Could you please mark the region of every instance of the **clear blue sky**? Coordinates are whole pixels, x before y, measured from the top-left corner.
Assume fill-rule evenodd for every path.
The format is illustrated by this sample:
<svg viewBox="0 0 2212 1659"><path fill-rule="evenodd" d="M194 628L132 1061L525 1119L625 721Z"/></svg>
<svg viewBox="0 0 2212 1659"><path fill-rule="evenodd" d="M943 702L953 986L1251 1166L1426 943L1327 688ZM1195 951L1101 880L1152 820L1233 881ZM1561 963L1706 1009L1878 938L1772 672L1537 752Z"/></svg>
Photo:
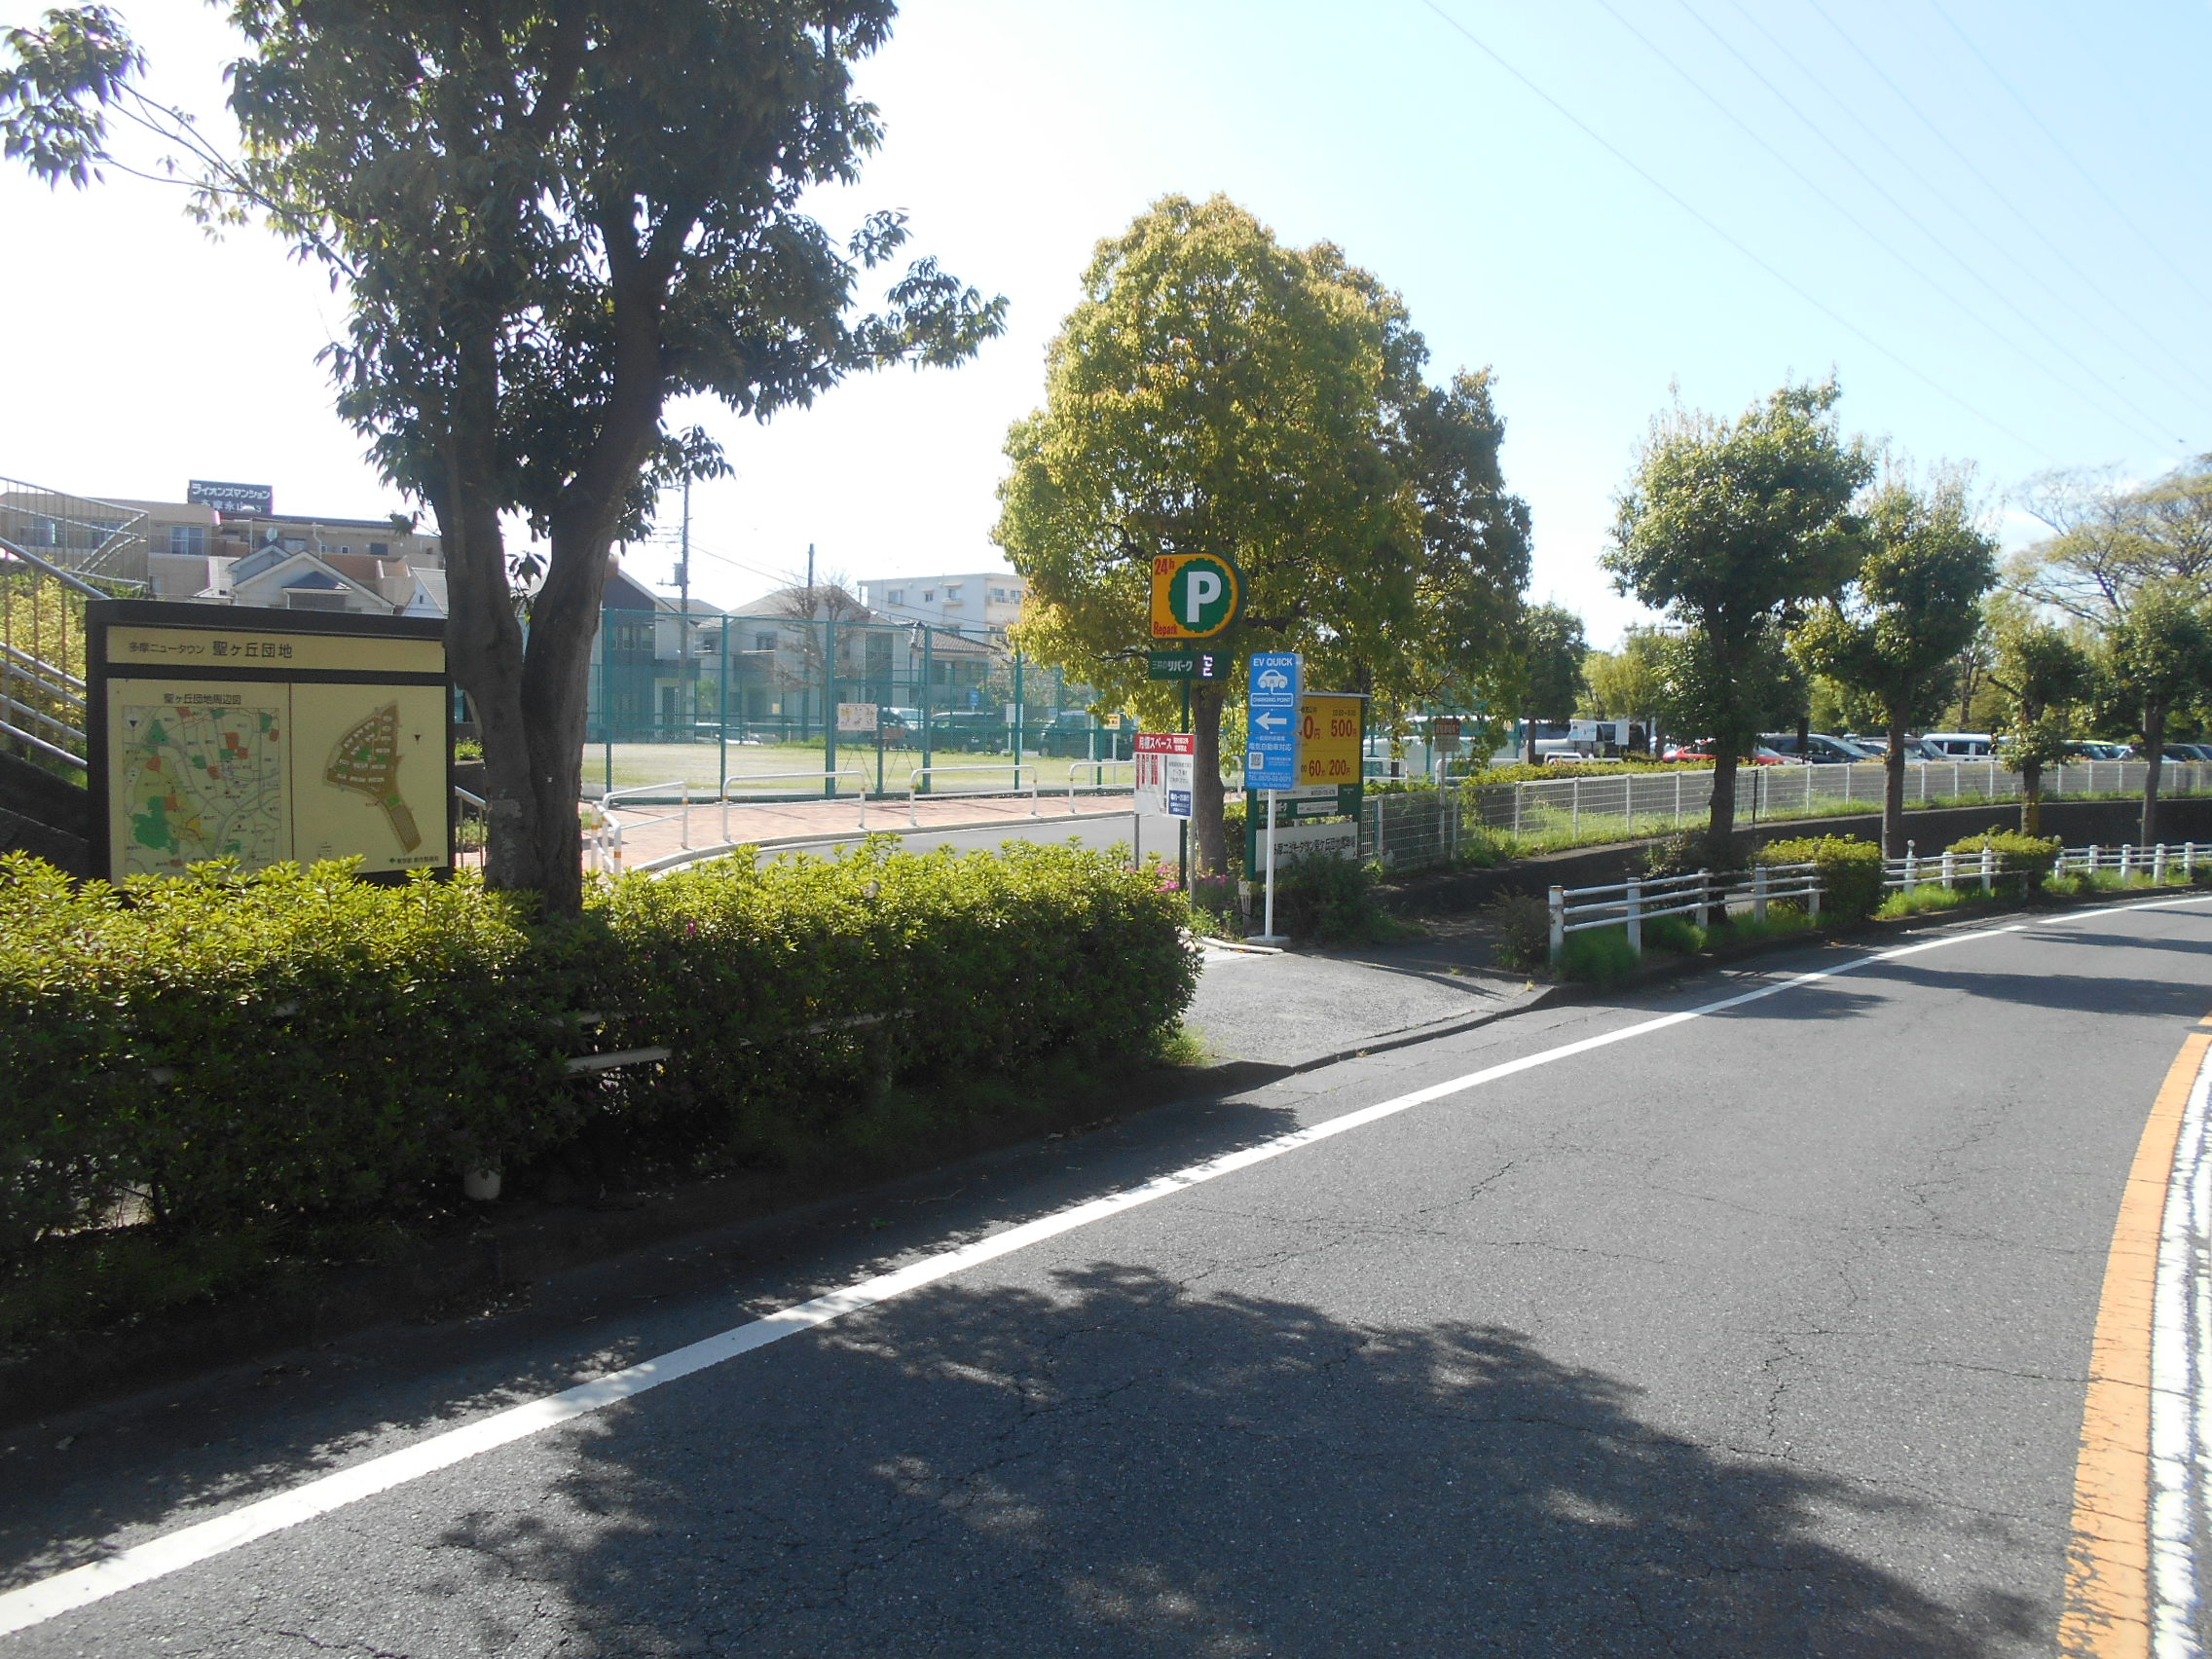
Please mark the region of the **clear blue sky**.
<svg viewBox="0 0 2212 1659"><path fill-rule="evenodd" d="M1555 0L1538 7L1418 0L1305 5L1278 0L916 0L863 83L884 110L890 140L858 189L821 208L834 224L877 204L910 209L920 248L1013 303L1010 334L966 370L877 377L762 429L706 410L739 472L696 494L697 591L725 604L751 598L818 544L823 566L857 577L988 567L1004 428L1040 398L1042 360L1092 245L1161 194L1229 192L1294 242L1329 239L1404 294L1442 372L1488 363L1507 421L1506 474L1535 512L1536 594L1582 609L1602 645L1637 614L1596 569L1611 506L1650 417L1671 399L1731 413L1789 376L1841 376L1846 423L1920 458L1974 461L1994 497L2048 465L2112 464L2140 477L2212 446L2212 6L2201 0L2091 8L1957 0ZM283 509L367 515L396 506L333 416L314 354L341 315L324 280L255 231L211 246L178 215L174 192L126 180L57 198L13 174L0 179L13 392L0 416L0 471L88 492L174 498L189 475L274 483ZM153 54L157 90L205 110L217 132L221 22L178 0L121 3ZM670 554L644 548L631 568L665 577Z"/></svg>

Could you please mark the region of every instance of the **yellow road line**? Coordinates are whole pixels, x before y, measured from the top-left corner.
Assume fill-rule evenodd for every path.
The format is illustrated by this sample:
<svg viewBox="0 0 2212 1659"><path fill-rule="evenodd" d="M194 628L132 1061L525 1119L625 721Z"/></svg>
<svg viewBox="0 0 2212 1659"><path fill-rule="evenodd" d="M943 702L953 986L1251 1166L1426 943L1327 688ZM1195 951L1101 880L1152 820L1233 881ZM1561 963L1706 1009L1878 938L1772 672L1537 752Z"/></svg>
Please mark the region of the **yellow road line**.
<svg viewBox="0 0 2212 1659"><path fill-rule="evenodd" d="M2101 1293L2081 1438L2059 1647L2066 1659L2146 1659L2150 1652L2150 1391L2154 1298L2162 1221L2180 1126L2192 1088L2212 1044L2212 1033L2199 1031L2187 1038L2156 1098L2125 1184Z"/></svg>

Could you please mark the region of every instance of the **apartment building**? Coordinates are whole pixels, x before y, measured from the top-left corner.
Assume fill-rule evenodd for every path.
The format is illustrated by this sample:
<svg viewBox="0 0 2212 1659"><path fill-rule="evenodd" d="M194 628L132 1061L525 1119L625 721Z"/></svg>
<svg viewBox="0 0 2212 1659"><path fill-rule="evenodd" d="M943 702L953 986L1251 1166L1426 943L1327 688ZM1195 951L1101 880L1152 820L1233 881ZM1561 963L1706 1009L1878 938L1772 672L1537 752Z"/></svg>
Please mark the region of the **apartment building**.
<svg viewBox="0 0 2212 1659"><path fill-rule="evenodd" d="M861 597L870 609L899 621L919 621L942 627L981 631L1002 631L1018 619L1027 590L1026 580L1009 570L991 571L872 579L860 581Z"/></svg>

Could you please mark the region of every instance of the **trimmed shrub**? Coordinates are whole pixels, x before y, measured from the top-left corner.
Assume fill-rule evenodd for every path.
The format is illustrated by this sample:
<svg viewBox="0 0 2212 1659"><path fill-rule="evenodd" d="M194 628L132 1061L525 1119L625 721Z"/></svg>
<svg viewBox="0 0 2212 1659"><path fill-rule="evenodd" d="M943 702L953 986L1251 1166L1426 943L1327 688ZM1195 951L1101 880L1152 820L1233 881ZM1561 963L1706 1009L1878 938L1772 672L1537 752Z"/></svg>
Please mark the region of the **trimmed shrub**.
<svg viewBox="0 0 2212 1659"><path fill-rule="evenodd" d="M1753 858L1758 865L1770 866L1810 863L1815 865L1822 884L1822 911L1827 919L1845 923L1862 920L1874 914L1883 902L1884 860L1879 845L1850 836L1829 835L1774 841L1759 849Z"/></svg>
<svg viewBox="0 0 2212 1659"><path fill-rule="evenodd" d="M1970 835L1952 843L1948 850L1964 859L1973 860L1976 868L1985 846L1996 854L1996 873L2001 881L2009 876L2023 895L2043 886L2055 866L2062 844L2058 837L2041 838L1994 826L1979 834Z"/></svg>
<svg viewBox="0 0 2212 1659"><path fill-rule="evenodd" d="M468 876L382 887L357 880L350 866L279 866L247 876L214 864L179 879L79 886L20 854L0 858L0 1263L52 1235L106 1223L121 1207L199 1230L409 1214L445 1200L462 1168L520 1166L591 1134L645 1145L678 1161L711 1149L720 1164L818 1164L844 1155L893 1083L1013 1073L1048 1055L1125 1054L1171 1033L1197 983L1185 903L1153 876L1070 845L907 855L883 836L843 857L755 866L747 854L658 879L634 875L595 885L581 919L548 924ZM669 1059L571 1077L565 1062L586 1052L661 1048Z"/></svg>

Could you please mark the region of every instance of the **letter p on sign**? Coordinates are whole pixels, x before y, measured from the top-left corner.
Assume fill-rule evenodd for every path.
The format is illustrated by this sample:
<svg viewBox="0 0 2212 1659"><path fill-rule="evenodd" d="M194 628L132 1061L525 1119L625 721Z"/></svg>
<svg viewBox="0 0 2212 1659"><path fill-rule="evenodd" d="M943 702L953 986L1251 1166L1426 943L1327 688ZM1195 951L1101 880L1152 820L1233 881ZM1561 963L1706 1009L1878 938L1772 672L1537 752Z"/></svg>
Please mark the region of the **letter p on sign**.
<svg viewBox="0 0 2212 1659"><path fill-rule="evenodd" d="M1203 639L1218 636L1228 628L1239 608L1240 583L1235 567L1222 557L1200 554L1160 555L1151 560L1151 633L1155 639Z"/></svg>

